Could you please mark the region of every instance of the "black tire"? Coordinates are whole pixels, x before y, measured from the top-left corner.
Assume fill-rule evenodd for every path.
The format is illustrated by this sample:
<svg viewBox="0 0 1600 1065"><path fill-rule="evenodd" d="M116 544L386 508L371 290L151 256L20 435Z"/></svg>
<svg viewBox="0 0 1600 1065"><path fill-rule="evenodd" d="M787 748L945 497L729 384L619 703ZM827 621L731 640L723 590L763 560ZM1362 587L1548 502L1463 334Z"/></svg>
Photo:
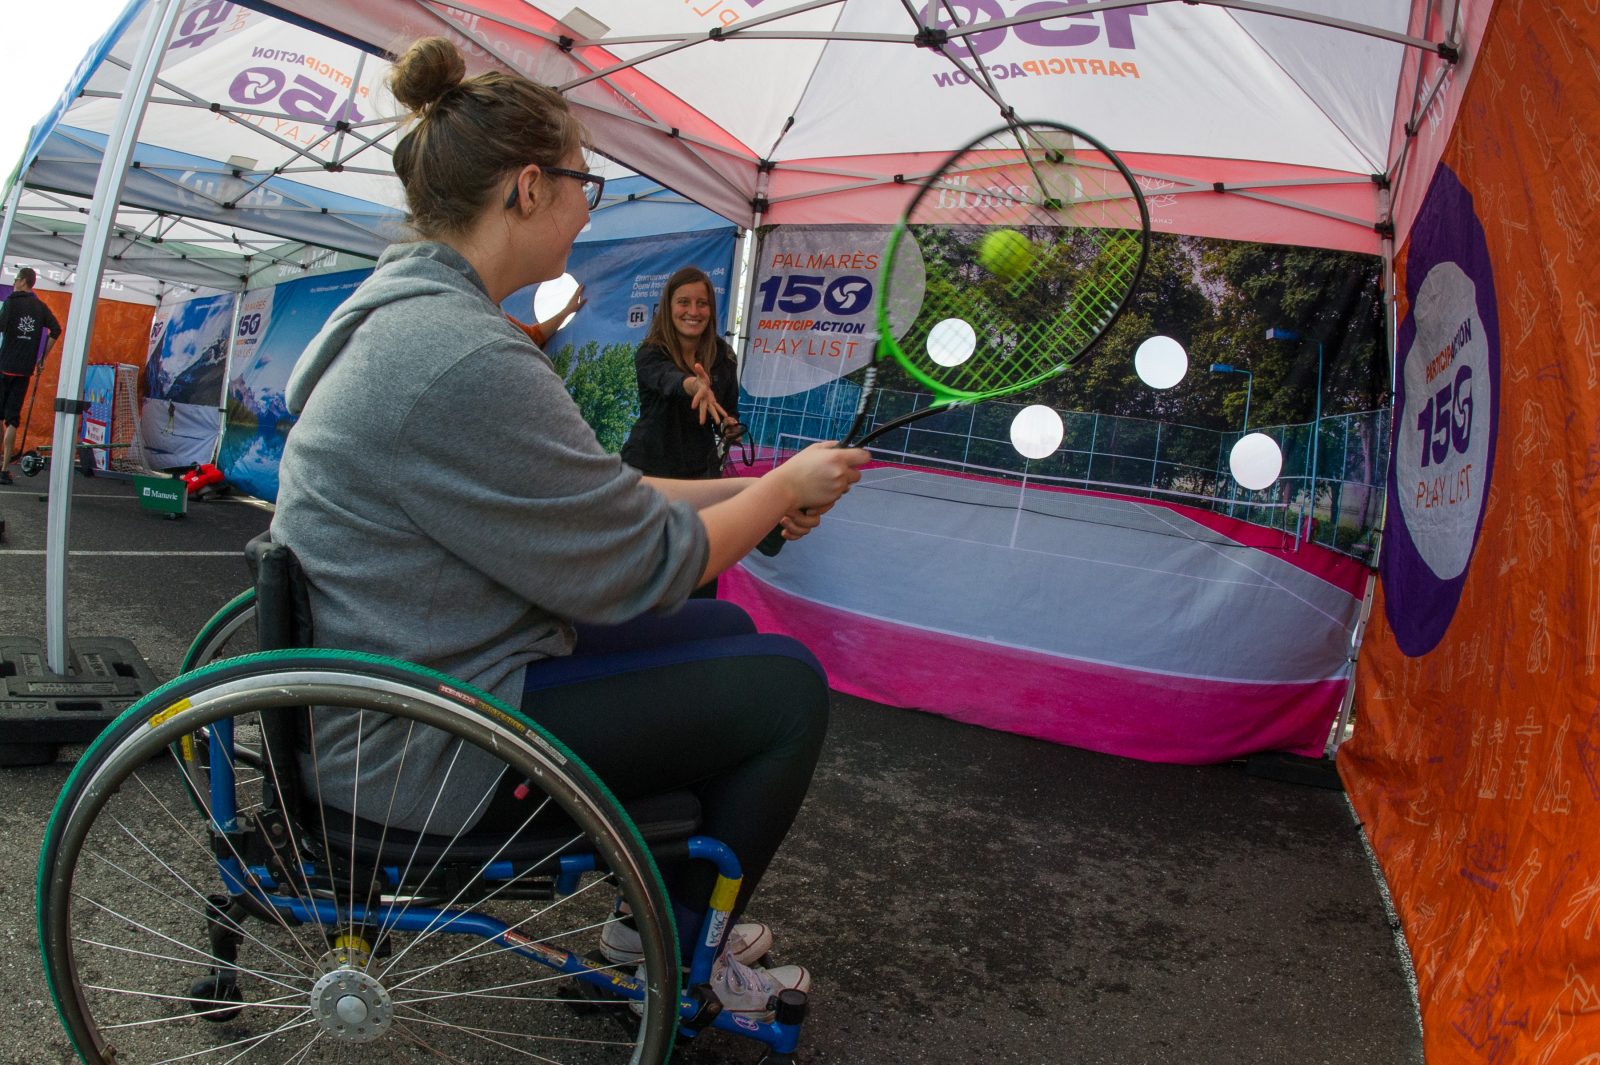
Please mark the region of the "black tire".
<svg viewBox="0 0 1600 1065"><path fill-rule="evenodd" d="M527 1060L532 1053L563 1061L655 1065L666 1062L674 1046L679 992L678 944L665 891L648 849L616 800L579 760L520 712L441 674L375 656L298 649L229 659L180 677L134 705L102 733L74 768L46 828L37 888L41 951L46 979L64 1027L86 1065L129 1065L168 1060L366 1062ZM454 875L422 853L428 842L460 855L474 839L430 832L406 857L402 828L381 827L381 858L362 859L326 843L337 834L300 828L298 860L276 864L238 834L215 833L184 797L238 802L237 829L249 825L273 786L193 793L167 751L190 736L225 737L261 713L315 706L319 721L352 724L358 753L366 729L405 728L403 758L443 731L456 761L476 759L529 782L529 809L545 811L504 837L507 848ZM596 1017L567 1009L548 959L591 947L617 896L629 903L646 958L639 968L590 966L585 983L616 989ZM594 852L600 870L551 897L525 869L556 850ZM192 994L195 981L220 972L236 978L241 1012L224 1025L196 1017L192 999L234 1002L230 996ZM251 873L235 874L222 939L237 941L237 957L212 957L217 909L209 900L231 885L218 870L236 858ZM441 901L452 926L404 927L398 915L429 897ZM351 806L395 810L402 791L368 781ZM337 818L338 799L317 784L323 826ZM449 801L441 781L433 798L420 797L429 819ZM563 842L537 845L538 860L514 852L531 845L522 830ZM455 934L470 920L488 919L493 937ZM209 755L220 766L231 766L226 743L216 740ZM351 913L351 899L383 908L361 920ZM514 875L490 869L510 857Z"/></svg>
<svg viewBox="0 0 1600 1065"><path fill-rule="evenodd" d="M210 974L195 980L189 987L189 1007L194 1014L211 1023L224 1023L236 1019L242 1011L243 997L236 978L231 974ZM242 1004L236 1007L229 1004Z"/></svg>

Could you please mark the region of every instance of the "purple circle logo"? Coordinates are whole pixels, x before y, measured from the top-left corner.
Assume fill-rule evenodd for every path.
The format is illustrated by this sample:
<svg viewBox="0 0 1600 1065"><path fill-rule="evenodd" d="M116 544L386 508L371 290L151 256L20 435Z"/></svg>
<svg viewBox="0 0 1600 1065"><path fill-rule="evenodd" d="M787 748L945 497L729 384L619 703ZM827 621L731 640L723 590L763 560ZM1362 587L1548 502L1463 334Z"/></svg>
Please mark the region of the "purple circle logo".
<svg viewBox="0 0 1600 1065"><path fill-rule="evenodd" d="M1415 223L1405 262L1409 312L1399 328L1393 435L1387 488L1389 521L1381 561L1387 618L1402 652L1416 658L1436 648L1453 619L1482 526L1497 438L1500 358L1498 312L1486 239L1469 193L1447 166L1439 165Z"/></svg>

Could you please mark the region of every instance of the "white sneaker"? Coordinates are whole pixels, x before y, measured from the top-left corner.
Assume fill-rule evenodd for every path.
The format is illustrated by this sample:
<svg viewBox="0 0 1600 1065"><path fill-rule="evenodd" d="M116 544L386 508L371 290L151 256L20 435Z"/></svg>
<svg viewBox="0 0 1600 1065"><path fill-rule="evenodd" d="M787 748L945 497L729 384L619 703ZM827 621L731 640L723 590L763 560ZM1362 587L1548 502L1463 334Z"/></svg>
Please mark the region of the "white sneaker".
<svg viewBox="0 0 1600 1065"><path fill-rule="evenodd" d="M720 954L713 966L710 985L726 1012L764 1021L772 1020L777 996L781 991L792 989L807 993L812 985L809 970L797 965L789 965L772 968L753 968L738 961L727 952Z"/></svg>
<svg viewBox="0 0 1600 1065"><path fill-rule="evenodd" d="M770 928L762 923L751 922L734 925L722 949L743 965L751 965L767 955L772 946L773 938ZM643 960L642 940L637 930L619 919L604 925L600 939L600 952L611 963L620 965L637 964Z"/></svg>

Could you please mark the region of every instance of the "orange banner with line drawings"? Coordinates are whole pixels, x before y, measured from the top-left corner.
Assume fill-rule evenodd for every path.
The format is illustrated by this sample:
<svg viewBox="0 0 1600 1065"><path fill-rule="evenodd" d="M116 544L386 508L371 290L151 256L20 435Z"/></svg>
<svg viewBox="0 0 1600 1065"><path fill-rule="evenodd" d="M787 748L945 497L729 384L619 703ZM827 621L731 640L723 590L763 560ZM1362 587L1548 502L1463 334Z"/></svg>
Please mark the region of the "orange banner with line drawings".
<svg viewBox="0 0 1600 1065"><path fill-rule="evenodd" d="M1600 55L1600 21L1573 5L1497 4L1463 100L1459 120L1396 262L1398 311L1394 432L1380 590L1357 670L1357 732L1339 753L1340 769L1392 893L1416 967L1428 1063L1600 1065L1600 579Z"/></svg>

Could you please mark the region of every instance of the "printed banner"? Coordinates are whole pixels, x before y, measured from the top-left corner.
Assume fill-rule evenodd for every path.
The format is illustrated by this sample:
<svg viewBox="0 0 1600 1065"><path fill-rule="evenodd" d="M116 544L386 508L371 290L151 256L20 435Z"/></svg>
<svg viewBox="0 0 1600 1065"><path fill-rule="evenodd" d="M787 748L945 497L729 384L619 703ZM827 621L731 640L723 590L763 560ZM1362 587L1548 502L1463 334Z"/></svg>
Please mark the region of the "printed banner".
<svg viewBox="0 0 1600 1065"><path fill-rule="evenodd" d="M1411 309L1400 325L1395 410L1396 435L1387 483L1389 523L1382 560L1387 616L1402 650L1414 657L1431 651L1443 636L1455 612L1481 528L1493 470L1498 421L1500 334L1493 268L1472 197L1449 167L1440 164L1409 244L1405 263L1406 295Z"/></svg>
<svg viewBox="0 0 1600 1065"><path fill-rule="evenodd" d="M711 278L721 319L718 327L725 332L731 319L729 293L734 243L733 229L708 233L676 234L648 238L575 244L569 256L567 274L584 286L586 303L544 347L549 355L578 353L583 359L596 356L615 346L627 346L629 358L640 343L659 304L663 286L670 275L685 265L699 266ZM534 304L538 286L530 286L510 295L501 305L511 315L528 324L535 321Z"/></svg>
<svg viewBox="0 0 1600 1065"><path fill-rule="evenodd" d="M80 430L80 439L90 443L107 443L110 439L116 370L115 365L97 364L84 367L83 398L89 405L82 418ZM103 450L92 451L92 457L95 467L101 471L109 468L109 453Z"/></svg>
<svg viewBox="0 0 1600 1065"><path fill-rule="evenodd" d="M831 227L789 226L771 230L760 249L746 356L741 375L741 388L754 397L787 396L823 387L869 362L877 335L876 292L891 226ZM915 308L909 308L905 323L915 317Z"/></svg>
<svg viewBox="0 0 1600 1065"><path fill-rule="evenodd" d="M291 373L302 352L337 306L372 272L368 269L290 281L264 293L248 292L242 305L238 330L239 336L228 390L226 423L218 464L229 482L241 491L266 501L275 501L278 488L278 469L286 436L294 420L285 407L284 393Z"/></svg>
<svg viewBox="0 0 1600 1065"><path fill-rule="evenodd" d="M730 288L734 246L733 229L575 244L568 259L568 274L585 286L586 303L545 346L583 414L605 448L618 452L639 413L634 356L660 303L662 291L670 275L685 265L699 266L710 277L718 306L720 330L725 331L732 318ZM524 322L533 322L536 285L513 294L501 304L508 313Z"/></svg>
<svg viewBox="0 0 1600 1065"><path fill-rule="evenodd" d="M141 426L148 462L158 470L211 461L221 429L218 415L228 357L228 334L236 297L230 293L161 304L152 320L149 354L145 366L146 396L142 403Z"/></svg>
<svg viewBox="0 0 1600 1065"><path fill-rule="evenodd" d="M228 352L228 334L235 298L232 294L222 294L161 305L152 319L149 352L145 367L145 395L152 399L172 399L181 403L210 403L214 408L221 399Z"/></svg>
<svg viewBox="0 0 1600 1065"><path fill-rule="evenodd" d="M1358 664L1355 735L1339 752L1340 769L1388 884L1415 964L1426 1059L1439 1065L1596 1065L1600 1060L1600 853L1593 843L1600 806L1600 522L1596 518L1596 456L1600 451L1600 259L1592 253L1600 178L1590 150L1600 114L1600 87L1589 58L1600 52L1600 23L1555 5L1497 4L1443 159L1416 183L1426 189L1407 243L1397 253L1400 329L1393 457L1381 587Z"/></svg>

